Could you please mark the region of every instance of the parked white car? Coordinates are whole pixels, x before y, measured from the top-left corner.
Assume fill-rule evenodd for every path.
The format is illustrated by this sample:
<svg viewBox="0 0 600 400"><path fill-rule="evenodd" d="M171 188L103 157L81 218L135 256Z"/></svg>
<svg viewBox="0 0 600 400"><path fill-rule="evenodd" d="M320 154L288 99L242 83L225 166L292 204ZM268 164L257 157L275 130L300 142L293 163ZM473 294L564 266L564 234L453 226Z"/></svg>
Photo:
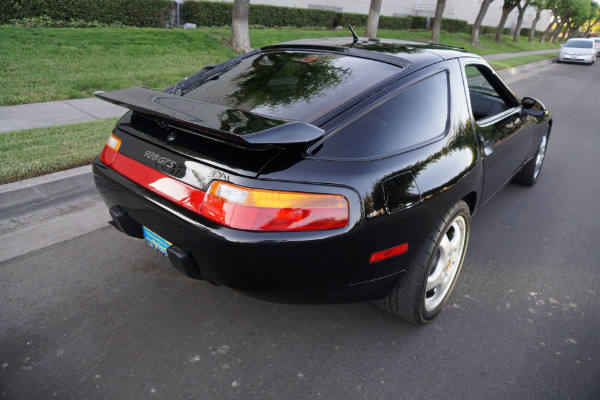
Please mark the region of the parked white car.
<svg viewBox="0 0 600 400"><path fill-rule="evenodd" d="M557 62L565 62L586 63L590 65L595 62L597 55L594 39L581 39L570 39L560 48L557 60Z"/></svg>
<svg viewBox="0 0 600 400"><path fill-rule="evenodd" d="M597 51L597 55L600 55L600 37L594 37L596 38L591 38L593 39L595 43L595 47Z"/></svg>

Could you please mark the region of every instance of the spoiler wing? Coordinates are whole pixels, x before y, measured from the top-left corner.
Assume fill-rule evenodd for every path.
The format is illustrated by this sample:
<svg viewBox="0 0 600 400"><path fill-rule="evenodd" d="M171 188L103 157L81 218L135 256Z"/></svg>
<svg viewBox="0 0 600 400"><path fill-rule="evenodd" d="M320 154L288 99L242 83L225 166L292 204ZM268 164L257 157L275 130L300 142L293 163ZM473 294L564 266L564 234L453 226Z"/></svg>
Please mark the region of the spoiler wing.
<svg viewBox="0 0 600 400"><path fill-rule="evenodd" d="M114 104L136 111L185 125L204 134L215 135L232 139L236 141L253 145L278 145L306 143L324 136L324 131L316 126L304 122L277 119L219 105L152 90L144 87L133 87L110 92L101 92L95 93L96 97Z"/></svg>

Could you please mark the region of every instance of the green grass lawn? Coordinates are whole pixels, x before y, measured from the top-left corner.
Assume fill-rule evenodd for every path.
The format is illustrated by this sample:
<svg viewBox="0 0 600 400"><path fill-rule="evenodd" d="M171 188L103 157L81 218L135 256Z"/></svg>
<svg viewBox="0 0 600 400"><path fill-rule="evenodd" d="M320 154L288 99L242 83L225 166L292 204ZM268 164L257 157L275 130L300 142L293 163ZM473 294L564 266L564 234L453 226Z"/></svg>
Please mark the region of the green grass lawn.
<svg viewBox="0 0 600 400"><path fill-rule="evenodd" d="M515 67L516 66L532 63L549 59L556 58L558 51L556 52L525 56L514 57L506 59L491 61L489 63L494 69L498 70Z"/></svg>
<svg viewBox="0 0 600 400"><path fill-rule="evenodd" d="M0 30L0 52L2 59L0 66L0 105L20 104L89 97L97 90L109 90L142 85L156 89L164 88L205 65L218 63L234 56L233 50L223 45L220 39L203 30L127 29L22 28L2 26Z"/></svg>
<svg viewBox="0 0 600 400"><path fill-rule="evenodd" d="M2 155L0 165L0 184L8 183L49 173L89 164L100 153L106 140L117 122L118 117L104 120L43 128L0 133L0 154Z"/></svg>
<svg viewBox="0 0 600 400"><path fill-rule="evenodd" d="M219 63L235 55L227 45L230 33L229 29L217 29L175 30L126 28L120 29L28 28L0 26L0 52L3 60L0 64L0 105L10 105L89 97L97 90L113 90L134 86L145 86L155 89L162 89L206 65ZM552 45L530 44L524 38L516 45L508 35L501 46L490 38L481 36L479 49L468 45L469 35L460 33L453 34L442 32L441 43L462 47L479 54L485 54L556 48ZM347 31L304 30L296 29L256 29L250 31L251 43L255 48L288 40L312 37L339 36L349 36ZM427 31L401 31L379 30L378 37L423 41L431 39ZM358 35L364 35L364 31L358 30Z"/></svg>

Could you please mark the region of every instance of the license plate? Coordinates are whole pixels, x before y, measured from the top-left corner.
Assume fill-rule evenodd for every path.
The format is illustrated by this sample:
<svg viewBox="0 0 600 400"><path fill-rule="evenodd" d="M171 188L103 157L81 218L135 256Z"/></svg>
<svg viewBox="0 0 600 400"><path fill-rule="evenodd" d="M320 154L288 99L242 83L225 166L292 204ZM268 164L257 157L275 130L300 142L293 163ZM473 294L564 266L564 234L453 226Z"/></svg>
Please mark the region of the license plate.
<svg viewBox="0 0 600 400"><path fill-rule="evenodd" d="M147 228L148 227L143 226L144 237L146 241L150 246L164 255L167 256L167 248L173 244L166 240L152 231Z"/></svg>

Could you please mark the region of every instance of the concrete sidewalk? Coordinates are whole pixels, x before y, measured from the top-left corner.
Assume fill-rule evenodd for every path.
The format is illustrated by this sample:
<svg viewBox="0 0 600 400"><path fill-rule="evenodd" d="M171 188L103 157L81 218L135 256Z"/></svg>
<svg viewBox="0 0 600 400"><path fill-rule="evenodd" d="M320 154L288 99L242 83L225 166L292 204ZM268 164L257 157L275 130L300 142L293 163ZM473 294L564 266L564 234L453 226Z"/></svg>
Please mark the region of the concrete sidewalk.
<svg viewBox="0 0 600 400"><path fill-rule="evenodd" d="M486 61L492 61L517 57L533 55L552 53L554 52L558 56L558 49L548 49L546 50L526 51L522 52L506 53L502 53L486 55L482 56Z"/></svg>
<svg viewBox="0 0 600 400"><path fill-rule="evenodd" d="M80 122L86 122L114 117L122 115L128 110L96 98L69 100L0 107L0 132L70 124Z"/></svg>

